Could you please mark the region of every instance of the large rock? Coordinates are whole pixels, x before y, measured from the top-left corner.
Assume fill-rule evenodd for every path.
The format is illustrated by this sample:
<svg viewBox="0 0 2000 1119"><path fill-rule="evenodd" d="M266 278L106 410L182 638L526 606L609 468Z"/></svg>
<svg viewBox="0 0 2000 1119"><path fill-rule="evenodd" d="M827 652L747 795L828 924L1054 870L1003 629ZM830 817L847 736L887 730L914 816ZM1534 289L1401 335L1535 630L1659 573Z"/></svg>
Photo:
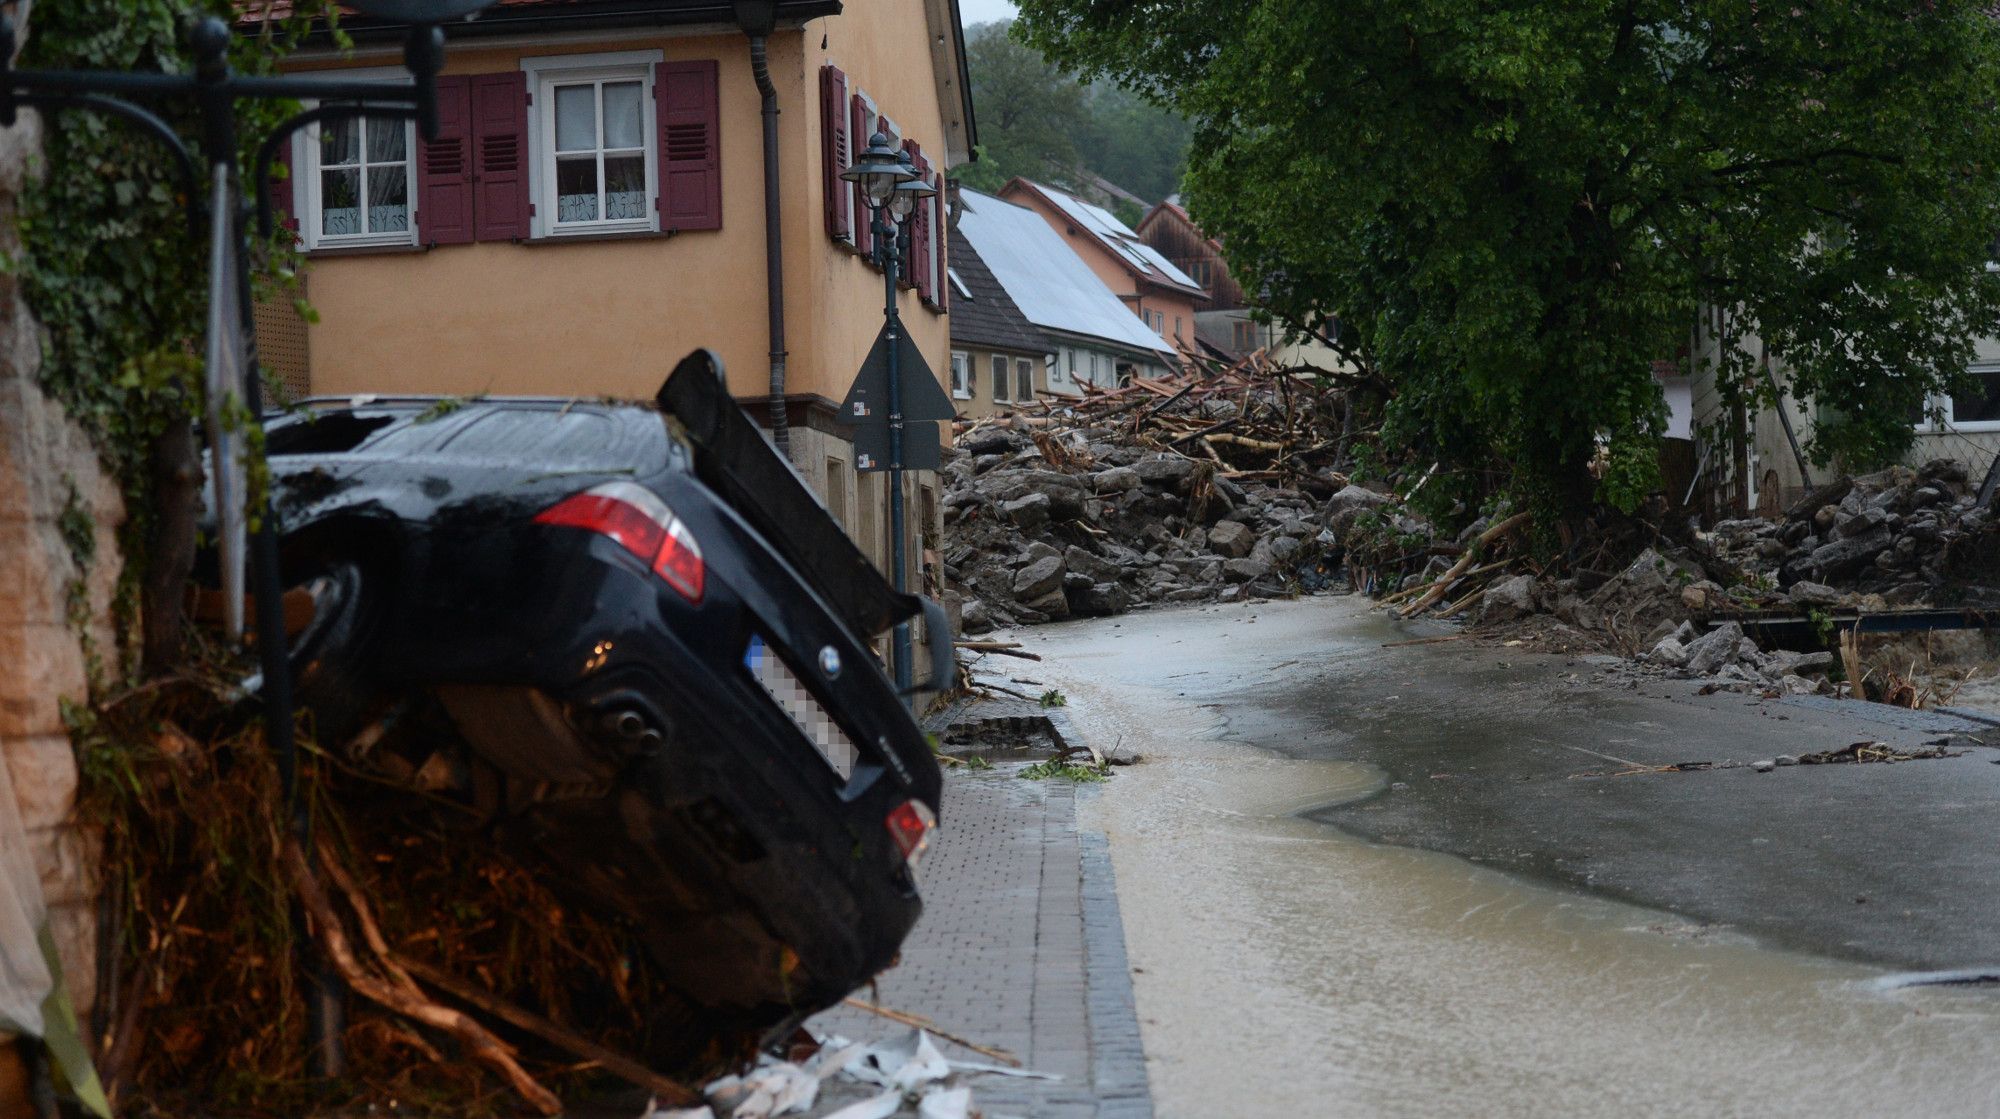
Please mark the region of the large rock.
<svg viewBox="0 0 2000 1119"><path fill-rule="evenodd" d="M1192 460L1177 456L1144 459L1132 465L1132 469L1144 485L1158 489L1182 490L1199 465Z"/></svg>
<svg viewBox="0 0 2000 1119"><path fill-rule="evenodd" d="M1270 565L1262 562L1246 558L1236 558L1225 561L1222 565L1222 576L1231 583L1247 583L1268 576L1271 571Z"/></svg>
<svg viewBox="0 0 2000 1119"><path fill-rule="evenodd" d="M967 599L963 604L961 611L960 631L967 635L985 632L993 628L992 620L986 604L980 599Z"/></svg>
<svg viewBox="0 0 2000 1119"><path fill-rule="evenodd" d="M1257 542L1256 534L1247 526L1237 521L1224 520L1214 526L1207 534L1208 544L1215 553L1226 557L1237 558L1248 556Z"/></svg>
<svg viewBox="0 0 2000 1119"><path fill-rule="evenodd" d="M1483 624L1499 623L1530 615L1535 612L1535 579L1528 575L1517 575L1498 582L1488 588L1483 595L1478 620Z"/></svg>
<svg viewBox="0 0 2000 1119"><path fill-rule="evenodd" d="M1787 567L1798 579L1810 576L1819 581L1835 581L1857 573L1874 561L1875 557L1888 549L1893 544L1888 528L1879 526L1858 536L1848 536L1821 546L1802 559L1792 561Z"/></svg>
<svg viewBox="0 0 2000 1119"><path fill-rule="evenodd" d="M1097 494L1124 493L1138 488L1142 485L1139 473L1131 467L1115 467L1092 475L1092 487Z"/></svg>
<svg viewBox="0 0 2000 1119"><path fill-rule="evenodd" d="M1044 556L1030 562L1015 573L1012 590L1016 599L1039 610L1033 601L1060 590L1065 572L1063 560L1059 557Z"/></svg>
<svg viewBox="0 0 2000 1119"><path fill-rule="evenodd" d="M1051 518L1051 498L1045 493L1036 492L1027 494L1004 503L1000 507L1001 514L1014 523L1024 528L1034 528L1047 523Z"/></svg>
<svg viewBox="0 0 2000 1119"><path fill-rule="evenodd" d="M1686 668L1695 675L1710 675L1738 659L1744 636L1741 626L1735 622L1727 622L1688 644Z"/></svg>
<svg viewBox="0 0 2000 1119"><path fill-rule="evenodd" d="M1787 597L1793 604L1806 607L1835 605L1842 595L1838 590L1825 584L1802 579L1787 590Z"/></svg>
<svg viewBox="0 0 2000 1119"><path fill-rule="evenodd" d="M1081 616L1123 614L1130 606L1130 596L1120 585L1110 582L1102 582L1065 592L1072 613Z"/></svg>
<svg viewBox="0 0 2000 1119"><path fill-rule="evenodd" d="M1325 526L1338 534L1344 535L1349 526L1361 513L1379 508L1389 501L1389 496L1357 485L1349 484L1329 498L1323 510L1322 519Z"/></svg>

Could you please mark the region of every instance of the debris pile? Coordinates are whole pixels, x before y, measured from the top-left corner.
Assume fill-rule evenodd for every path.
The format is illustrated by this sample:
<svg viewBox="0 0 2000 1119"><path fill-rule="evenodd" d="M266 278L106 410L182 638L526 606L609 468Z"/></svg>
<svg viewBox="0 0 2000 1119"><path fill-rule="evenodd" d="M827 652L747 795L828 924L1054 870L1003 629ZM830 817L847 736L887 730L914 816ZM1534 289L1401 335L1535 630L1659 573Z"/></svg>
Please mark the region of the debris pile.
<svg viewBox="0 0 2000 1119"><path fill-rule="evenodd" d="M1041 414L962 424L944 472L943 518L951 542L943 558L948 583L961 602L963 633L1082 615L1117 614L1139 604L1208 601L1317 588L1325 573L1314 566L1335 539L1326 521L1333 508L1372 507L1387 501L1331 467L1344 453L1349 420L1343 394L1323 380L1275 368L1258 355L1218 372L1138 380L1114 390L1086 389L1079 400L1044 396Z"/></svg>
<svg viewBox="0 0 2000 1119"><path fill-rule="evenodd" d="M750 1070L718 1079L705 1087L706 1104L687 1107L650 1106L640 1119L774 1119L789 1115L819 1114L825 1119L888 1119L892 1116L914 1114L924 1119L964 1119L980 1113L972 1110L972 1079L985 1074L1057 1080L1053 1075L1020 1069L1017 1063L962 1062L946 1059L925 1031L918 1028L897 1042L880 1044L853 1043L837 1036L813 1040L783 1060L764 1054Z"/></svg>

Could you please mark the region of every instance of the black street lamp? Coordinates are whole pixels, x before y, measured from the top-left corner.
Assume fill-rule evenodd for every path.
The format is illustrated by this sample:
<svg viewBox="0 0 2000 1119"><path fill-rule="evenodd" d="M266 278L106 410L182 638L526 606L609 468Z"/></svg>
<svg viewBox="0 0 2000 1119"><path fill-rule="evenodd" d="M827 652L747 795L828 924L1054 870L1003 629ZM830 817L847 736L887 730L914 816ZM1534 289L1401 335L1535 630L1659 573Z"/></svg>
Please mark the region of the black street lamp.
<svg viewBox="0 0 2000 1119"><path fill-rule="evenodd" d="M840 178L859 185L865 202L872 212L873 254L884 272L889 443L890 516L892 539L892 585L899 594L906 591L906 552L903 489L903 417L898 355L901 331L897 295L900 258L898 228L914 211L919 202L937 193L918 173L906 153L894 147L886 131L879 130ZM911 650L909 625L906 621L896 624L893 641L893 676L898 691L907 695L911 686Z"/></svg>
<svg viewBox="0 0 2000 1119"><path fill-rule="evenodd" d="M424 140L435 139L439 127L435 78L443 64L443 22L472 15L493 0L346 0L349 6L367 15L409 24L404 63L416 81L412 84L236 74L228 64L231 27L213 15L193 23L187 37L196 64L191 74L15 70L18 33L10 15L0 14L0 127L12 127L20 104L46 109L88 109L121 117L160 141L176 158L176 171L189 202L191 223L198 223L203 194L210 198L210 307L205 385L215 502L232 634L240 632L247 500L236 438L228 429L226 400L239 399L252 423L261 423L262 393L255 347L246 222L235 110L238 100L311 100L322 105L285 120L260 146L254 164L261 234L271 233L268 192L263 190L275 152L299 129L321 121L367 117L415 121ZM296 802L297 752L276 524L265 495L249 540L266 740L274 753L295 831L310 861L308 818ZM316 1071L337 1076L341 1065L338 987L315 967L310 1029ZM118 95L142 97L187 96L195 101L202 130L193 149L159 115ZM196 168L207 164L207 190Z"/></svg>

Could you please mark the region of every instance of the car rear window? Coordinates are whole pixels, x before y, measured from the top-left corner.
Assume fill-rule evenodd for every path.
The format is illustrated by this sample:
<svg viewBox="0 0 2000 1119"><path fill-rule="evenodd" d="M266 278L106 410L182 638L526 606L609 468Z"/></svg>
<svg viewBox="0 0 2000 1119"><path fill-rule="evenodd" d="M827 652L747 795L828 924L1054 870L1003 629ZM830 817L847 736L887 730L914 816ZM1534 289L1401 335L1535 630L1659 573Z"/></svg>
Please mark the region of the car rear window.
<svg viewBox="0 0 2000 1119"><path fill-rule="evenodd" d="M595 409L571 409L565 412L556 407L509 407L487 410L454 432L436 452L447 458L492 459L513 462L532 462L565 469L614 469L632 466L633 449L616 417Z"/></svg>

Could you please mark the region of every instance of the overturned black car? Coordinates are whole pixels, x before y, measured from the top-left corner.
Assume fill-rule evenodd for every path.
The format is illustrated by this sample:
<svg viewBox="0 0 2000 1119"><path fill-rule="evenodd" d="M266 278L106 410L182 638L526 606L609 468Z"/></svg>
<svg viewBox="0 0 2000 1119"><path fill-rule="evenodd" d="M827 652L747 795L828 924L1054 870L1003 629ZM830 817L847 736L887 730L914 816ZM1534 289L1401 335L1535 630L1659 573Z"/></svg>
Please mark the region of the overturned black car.
<svg viewBox="0 0 2000 1119"><path fill-rule="evenodd" d="M523 831L577 903L636 927L668 982L713 1028L779 1028L836 1001L891 962L922 908L914 874L938 815L941 775L928 743L867 645L867 639L923 611L934 682L950 669L950 636L935 604L893 591L729 399L711 353L685 359L660 391L659 409L550 399L365 398L315 402L266 424L286 583L310 595L293 635L294 679L324 749L373 726L387 703L420 697L453 746L443 757L403 759L403 776Z"/></svg>

